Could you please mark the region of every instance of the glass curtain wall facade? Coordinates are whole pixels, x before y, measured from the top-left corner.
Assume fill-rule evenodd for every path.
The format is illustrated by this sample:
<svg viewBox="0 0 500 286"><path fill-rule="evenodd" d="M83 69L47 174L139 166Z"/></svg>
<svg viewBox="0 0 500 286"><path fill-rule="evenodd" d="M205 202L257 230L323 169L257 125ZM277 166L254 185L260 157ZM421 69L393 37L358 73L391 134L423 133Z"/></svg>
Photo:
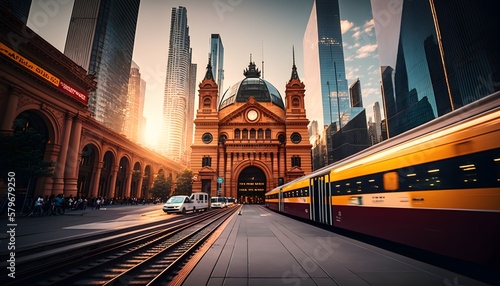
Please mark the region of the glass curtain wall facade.
<svg viewBox="0 0 500 286"><path fill-rule="evenodd" d="M94 74L97 82L97 88L95 92L89 93L89 108L94 118L107 127L119 133L123 132L123 126L127 101L128 84L134 44L140 0L95 0L91 1L85 0L75 0L71 17L64 53L75 62L86 69L89 74Z"/></svg>
<svg viewBox="0 0 500 286"><path fill-rule="evenodd" d="M210 45L211 65L214 72L215 70L214 76L214 80L218 86L218 94L217 103L220 103L220 99L224 91L223 89L224 71L224 49L221 38L219 34L211 34L211 40Z"/></svg>
<svg viewBox="0 0 500 286"><path fill-rule="evenodd" d="M329 125L334 122L339 124L339 119L350 107L348 88L348 83L346 78L344 57L340 19L340 12L338 0L315 0L313 6L303 39L304 59L304 67L306 78L305 83L308 88L308 95L306 98L306 106L310 120L317 120L321 129L325 125Z"/></svg>
<svg viewBox="0 0 500 286"><path fill-rule="evenodd" d="M444 0L418 1L397 1L398 5L389 6L389 0L372 0L373 13L377 31L377 42L390 42L398 48L388 47L384 50L379 47L381 63L382 90L389 137L395 136L494 92L500 89L500 38L495 36L500 25L499 18L484 1L457 0L450 3ZM388 15L401 19L390 21ZM397 24L400 27L389 27ZM390 15L388 11L395 12Z"/></svg>
<svg viewBox="0 0 500 286"><path fill-rule="evenodd" d="M171 13L171 20L168 55L163 107L163 124L161 133L160 150L159 152L177 162L184 162L186 158L185 152L186 148L185 143L186 129L188 117L189 91L189 74L191 66L191 56L189 31L187 15L187 8L180 6L178 8L173 7ZM190 119L192 124L193 119Z"/></svg>

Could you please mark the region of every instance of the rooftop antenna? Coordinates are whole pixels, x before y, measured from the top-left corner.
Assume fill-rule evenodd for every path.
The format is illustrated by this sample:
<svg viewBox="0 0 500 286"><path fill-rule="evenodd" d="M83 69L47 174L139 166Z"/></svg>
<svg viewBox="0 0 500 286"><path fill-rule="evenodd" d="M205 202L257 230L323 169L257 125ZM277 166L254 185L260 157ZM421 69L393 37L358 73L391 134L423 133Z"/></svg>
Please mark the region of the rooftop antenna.
<svg viewBox="0 0 500 286"><path fill-rule="evenodd" d="M262 68L261 66L262 72L262 79L264 79L264 51L263 40L262 42Z"/></svg>

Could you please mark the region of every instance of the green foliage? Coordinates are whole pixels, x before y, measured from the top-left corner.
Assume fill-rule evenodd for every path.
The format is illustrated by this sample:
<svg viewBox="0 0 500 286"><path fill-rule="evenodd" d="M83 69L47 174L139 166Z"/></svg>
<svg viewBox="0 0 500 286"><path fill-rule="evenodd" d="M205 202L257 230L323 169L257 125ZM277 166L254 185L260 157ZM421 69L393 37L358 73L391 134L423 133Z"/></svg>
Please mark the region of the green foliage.
<svg viewBox="0 0 500 286"><path fill-rule="evenodd" d="M38 177L49 177L53 175L54 169L54 162L43 161L44 151L47 141L42 135L32 128L23 128L21 121L17 120L14 123L14 131L10 134L4 133L0 134L0 174L5 182L8 172L15 172L18 181L27 180Z"/></svg>
<svg viewBox="0 0 500 286"><path fill-rule="evenodd" d="M170 195L173 184L173 181L171 177L165 178L164 174L160 173L155 178L153 187L150 191L152 197L157 198L161 198L162 201L169 197Z"/></svg>
<svg viewBox="0 0 500 286"><path fill-rule="evenodd" d="M192 189L193 179L192 181L193 174L191 170L186 169L178 176L177 181L177 185L176 194L181 195L191 195L192 191Z"/></svg>

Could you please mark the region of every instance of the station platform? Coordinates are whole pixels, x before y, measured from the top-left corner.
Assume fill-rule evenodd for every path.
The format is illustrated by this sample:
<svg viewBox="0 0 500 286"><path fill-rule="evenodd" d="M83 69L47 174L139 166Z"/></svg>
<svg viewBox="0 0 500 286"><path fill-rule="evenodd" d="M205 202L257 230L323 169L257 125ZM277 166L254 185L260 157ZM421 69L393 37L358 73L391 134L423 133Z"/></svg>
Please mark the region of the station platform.
<svg viewBox="0 0 500 286"><path fill-rule="evenodd" d="M388 286L413 285L417 286L428 285L450 286L467 285L489 285L465 276L440 268L361 242L351 239L277 213L259 205L242 205L241 214L234 215L225 229L193 269L182 285L188 286L195 285L247 285L251 286L284 285L298 285L302 286L315 285L379 285Z"/></svg>

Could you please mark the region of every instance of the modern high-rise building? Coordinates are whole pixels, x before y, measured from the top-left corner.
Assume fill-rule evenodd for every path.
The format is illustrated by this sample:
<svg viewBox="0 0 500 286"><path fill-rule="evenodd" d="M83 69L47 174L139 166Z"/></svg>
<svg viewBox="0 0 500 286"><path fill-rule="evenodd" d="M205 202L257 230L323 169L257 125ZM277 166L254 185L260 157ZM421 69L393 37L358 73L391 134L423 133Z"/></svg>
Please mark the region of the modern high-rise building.
<svg viewBox="0 0 500 286"><path fill-rule="evenodd" d="M383 141L382 136L382 125L381 127L382 122L381 115L381 111L380 106L378 101L374 103L373 110L375 127L376 141L377 143Z"/></svg>
<svg viewBox="0 0 500 286"><path fill-rule="evenodd" d="M388 136L392 137L397 135L481 98L494 92L500 90L500 38L492 36L498 33L497 29L500 25L498 13L483 1L456 0L451 3L443 0L423 1L415 1L371 0L379 48L379 56L381 63L382 91ZM390 13L386 7L391 7Z"/></svg>
<svg viewBox="0 0 500 286"><path fill-rule="evenodd" d="M127 101L128 86L139 7L140 0L75 0L71 17L64 53L75 62L88 71L88 73L94 75L97 82L97 88L95 92L89 93L89 107L93 117L107 127L119 133L123 132L123 126Z"/></svg>
<svg viewBox="0 0 500 286"><path fill-rule="evenodd" d="M31 5L32 5L32 0L0 0L0 9L4 9L8 11L14 15L14 16L25 24L27 23ZM49 4L45 3L46 9L50 9L49 10L51 13L54 8ZM43 12L46 17L48 15L44 12Z"/></svg>
<svg viewBox="0 0 500 286"><path fill-rule="evenodd" d="M128 88L128 94L127 103L124 122L123 132L128 138L134 142L139 142L139 136L140 120L142 119L143 103L141 109L141 101L144 102L144 99L141 100L142 93L141 85L142 81L139 66L134 62L132 62L132 66L130 72L130 76Z"/></svg>
<svg viewBox="0 0 500 286"><path fill-rule="evenodd" d="M187 129L188 125L192 126L193 118L189 117L189 105L194 105L194 96L190 99L190 81L191 57L190 41L187 14L187 8L180 6L178 8L173 7L171 13L170 39L169 44L163 107L163 124L161 134L161 139L159 148L159 152L177 162L183 163L187 162L187 156L186 151L189 146L186 145Z"/></svg>
<svg viewBox="0 0 500 286"><path fill-rule="evenodd" d="M350 96L351 107L363 107L362 98L361 84L359 79L358 79L354 82L353 82L349 88L349 92Z"/></svg>
<svg viewBox="0 0 500 286"><path fill-rule="evenodd" d="M344 57L340 19L340 12L338 0L315 0L305 32L303 40L305 82L308 87L308 95L306 98L306 106L308 114L311 120L317 120L321 130L325 126L337 121L337 126L343 126L340 122L341 115L350 108L348 89L348 83L346 79Z"/></svg>
<svg viewBox="0 0 500 286"><path fill-rule="evenodd" d="M214 79L218 86L218 95L217 104L220 104L220 98L224 92L223 82L224 78L224 49L221 38L219 34L212 34L211 37L210 46L211 64L213 69Z"/></svg>

